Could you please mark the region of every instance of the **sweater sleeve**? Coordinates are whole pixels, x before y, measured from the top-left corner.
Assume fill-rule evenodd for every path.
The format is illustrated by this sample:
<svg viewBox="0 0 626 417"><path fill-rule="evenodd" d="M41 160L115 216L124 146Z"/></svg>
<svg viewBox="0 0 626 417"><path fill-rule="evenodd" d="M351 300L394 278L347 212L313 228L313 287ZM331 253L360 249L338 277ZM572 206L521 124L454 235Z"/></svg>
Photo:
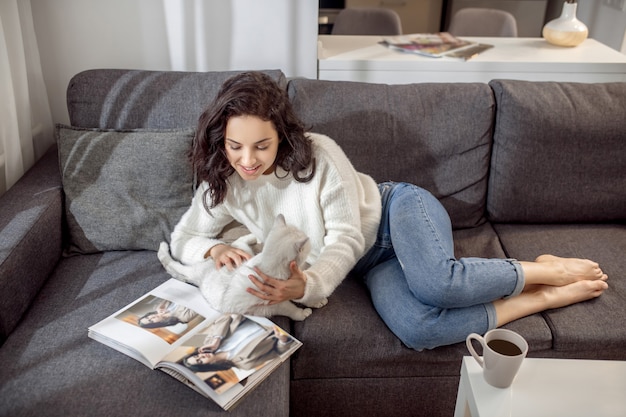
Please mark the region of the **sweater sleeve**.
<svg viewBox="0 0 626 417"><path fill-rule="evenodd" d="M328 138L323 137L317 140L322 144L323 149L317 154L319 171L315 174L321 176L319 188L320 207L323 213L325 231L324 244L319 256L305 272L307 280L304 298L295 301L305 304L317 303L331 294L373 243L380 218L381 206L380 197L376 183L371 177L358 173L338 145Z"/></svg>
<svg viewBox="0 0 626 417"><path fill-rule="evenodd" d="M197 190L190 207L175 227L171 235L170 250L173 257L186 264L193 264L203 261L205 253L214 246L223 242L216 238L226 226L232 221L232 217L220 206L213 208L210 214L203 205L204 192L208 187L203 183Z"/></svg>

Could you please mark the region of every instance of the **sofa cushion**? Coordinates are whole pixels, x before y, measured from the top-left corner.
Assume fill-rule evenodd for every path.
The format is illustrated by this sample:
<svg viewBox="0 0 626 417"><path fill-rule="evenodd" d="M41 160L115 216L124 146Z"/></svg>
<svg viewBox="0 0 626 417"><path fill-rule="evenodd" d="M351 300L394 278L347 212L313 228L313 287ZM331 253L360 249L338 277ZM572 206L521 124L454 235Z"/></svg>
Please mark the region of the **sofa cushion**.
<svg viewBox="0 0 626 417"><path fill-rule="evenodd" d="M309 379L374 378L454 377L457 381L462 357L469 354L464 342L420 352L408 348L388 329L373 307L369 293L361 277L351 275L342 282L329 299L329 303L323 308L316 310L305 320L294 324L294 336L303 342L303 347L292 360L293 380ZM486 223L478 227L454 231L456 256L505 257L491 224ZM540 355L551 349L552 343L550 329L540 314L535 314L505 326L518 332L528 340L531 347L530 355Z"/></svg>
<svg viewBox="0 0 626 417"><path fill-rule="evenodd" d="M0 350L0 415L16 417L38 416L57 417L82 416L163 416L208 417L289 416L289 362L284 363L227 414L218 405L162 371L152 370L134 359L89 338L87 328L114 313L169 278L153 251L112 251L103 253L75 256L62 259L24 318ZM288 328L288 320L282 316L274 320L282 328Z"/></svg>
<svg viewBox="0 0 626 417"><path fill-rule="evenodd" d="M455 229L479 225L484 219L494 105L492 92L486 84L431 84L391 85L296 79L289 82L288 90L296 112L313 131L329 135L341 146L358 170L373 176L376 181L403 181L413 183L427 189L440 199L448 211Z"/></svg>
<svg viewBox="0 0 626 417"><path fill-rule="evenodd" d="M626 338L626 324L624 320L624 302L626 298L626 281L623 274L626 269L626 224L545 224L539 225L517 224L496 224L494 227L507 254L512 257L522 260L531 260L544 253L552 253L559 256L585 258L595 260L608 276L609 287L600 297L563 308L549 310L542 313L550 327L553 337L553 356L567 358L626 360L626 350L623 345Z"/></svg>
<svg viewBox="0 0 626 417"><path fill-rule="evenodd" d="M583 84L573 83L512 81L492 81L490 84L494 91L498 110L496 118L487 208L491 219L498 222L588 222L622 220L626 219L626 117L622 117L626 104L626 83Z"/></svg>
<svg viewBox="0 0 626 417"><path fill-rule="evenodd" d="M199 116L208 104L213 100L224 81L241 71L188 72L109 69L95 69L84 71L75 75L70 81L67 92L68 111L71 125L84 127L118 129L153 128L163 129L167 128L196 127ZM286 88L286 79L281 70L266 70L265 73Z"/></svg>
<svg viewBox="0 0 626 417"><path fill-rule="evenodd" d="M192 196L192 171L186 155L194 133L193 129L173 130L139 130L119 131L78 128L58 125L56 131L59 153L59 161L65 197L65 213L69 230L69 246L66 253L89 253L108 250L133 250L144 249L157 250L160 242L169 239L172 229L189 206Z"/></svg>

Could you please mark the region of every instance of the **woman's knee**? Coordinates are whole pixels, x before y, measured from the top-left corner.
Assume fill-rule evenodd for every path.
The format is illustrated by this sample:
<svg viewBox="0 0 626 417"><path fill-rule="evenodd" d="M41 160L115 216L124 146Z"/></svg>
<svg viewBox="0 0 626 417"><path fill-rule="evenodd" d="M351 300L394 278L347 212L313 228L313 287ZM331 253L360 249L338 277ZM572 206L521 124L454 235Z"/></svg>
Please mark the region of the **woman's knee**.
<svg viewBox="0 0 626 417"><path fill-rule="evenodd" d="M432 349L447 343L447 337L442 331L441 325L433 321L426 319L415 319L408 320L403 323L386 323L392 331L402 342L406 346L414 350L419 351L427 349Z"/></svg>
<svg viewBox="0 0 626 417"><path fill-rule="evenodd" d="M432 206L443 209L443 207L437 198L429 191L416 185L409 183L398 183L394 192L394 199L402 205L407 205L414 206L421 205Z"/></svg>
<svg viewBox="0 0 626 417"><path fill-rule="evenodd" d="M447 259L435 262L427 266L423 264L421 269L416 268L404 271L409 289L414 297L424 304L441 308L453 308L465 305L462 301L466 297L465 292L468 289L459 284L463 281L458 278L458 273L457 269L463 267L458 265L458 261L451 259Z"/></svg>

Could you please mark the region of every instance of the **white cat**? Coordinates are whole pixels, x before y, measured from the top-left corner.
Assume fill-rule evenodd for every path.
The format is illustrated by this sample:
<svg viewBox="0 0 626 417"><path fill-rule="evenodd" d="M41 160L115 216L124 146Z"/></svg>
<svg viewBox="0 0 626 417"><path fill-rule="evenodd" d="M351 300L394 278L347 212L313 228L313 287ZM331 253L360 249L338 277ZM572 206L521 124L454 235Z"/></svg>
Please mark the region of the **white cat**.
<svg viewBox="0 0 626 417"><path fill-rule="evenodd" d="M218 270L213 259L192 265L185 265L176 261L171 257L168 244L162 241L157 256L168 273L179 280L198 286L203 295L214 309L224 313L236 313L263 316L283 315L298 321L305 320L313 311L309 308L299 308L289 300L275 305L264 305L262 300L246 291L252 284L247 276L251 274L258 276L253 269L255 265L266 274L275 278L285 280L290 276L289 264L294 258L301 268L310 251L309 238L300 230L285 223L284 215L278 215L264 243L263 251L230 272L225 266ZM311 307L320 307L326 304L326 300ZM242 240L247 246L254 242ZM251 253L249 247L240 246Z"/></svg>

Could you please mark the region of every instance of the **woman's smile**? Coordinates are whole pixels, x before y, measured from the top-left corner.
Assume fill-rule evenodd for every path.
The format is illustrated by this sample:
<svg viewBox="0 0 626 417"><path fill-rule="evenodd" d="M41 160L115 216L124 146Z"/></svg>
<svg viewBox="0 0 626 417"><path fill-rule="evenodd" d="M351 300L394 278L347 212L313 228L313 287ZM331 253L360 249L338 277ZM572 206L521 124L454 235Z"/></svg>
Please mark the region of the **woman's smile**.
<svg viewBox="0 0 626 417"><path fill-rule="evenodd" d="M278 134L272 123L261 119L255 116L244 115L231 117L227 122L225 136L225 149L228 160L231 165L244 180L253 180L261 176L273 172L279 141Z"/></svg>

